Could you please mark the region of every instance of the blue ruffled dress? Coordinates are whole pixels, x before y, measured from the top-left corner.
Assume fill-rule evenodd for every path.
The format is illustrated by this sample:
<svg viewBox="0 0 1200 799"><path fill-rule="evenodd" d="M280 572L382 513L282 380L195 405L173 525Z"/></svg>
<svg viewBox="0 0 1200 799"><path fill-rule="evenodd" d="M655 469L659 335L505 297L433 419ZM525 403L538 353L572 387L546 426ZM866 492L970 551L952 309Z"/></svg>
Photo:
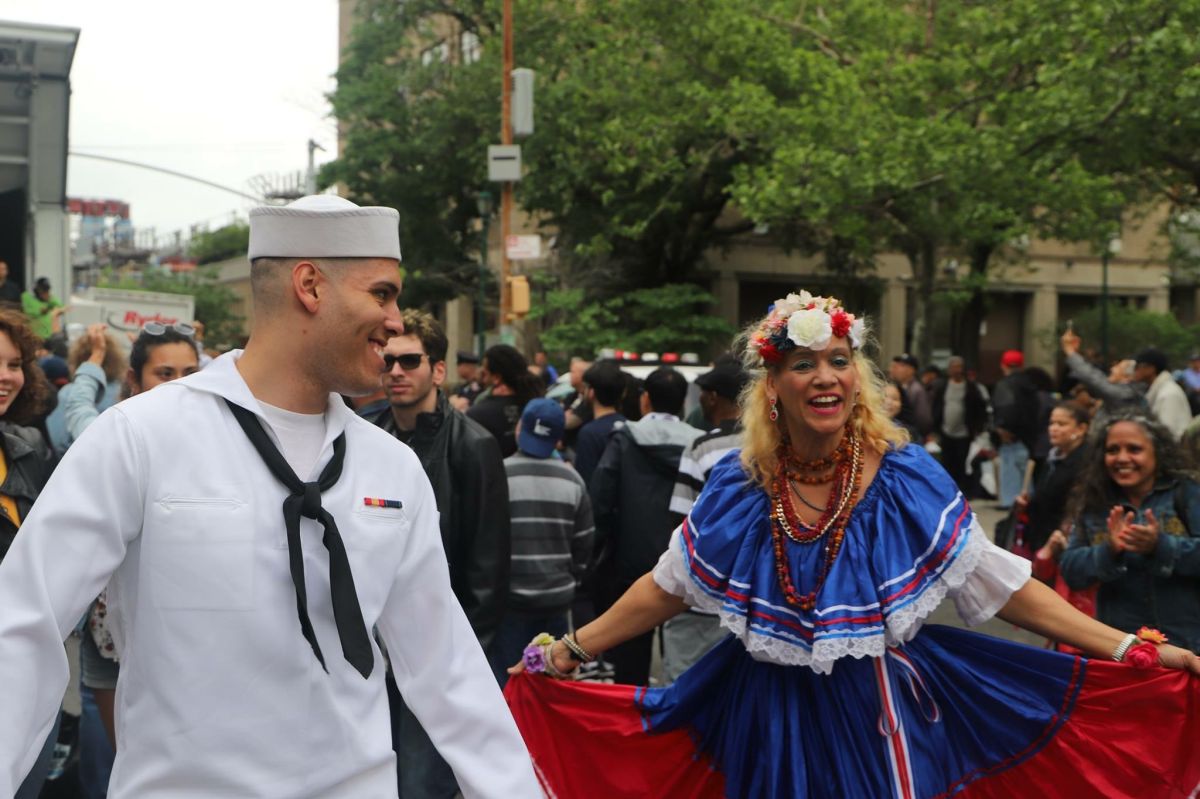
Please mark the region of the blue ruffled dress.
<svg viewBox="0 0 1200 799"><path fill-rule="evenodd" d="M735 452L721 462L654 573L661 587L717 614L732 634L671 685L663 688L587 687L528 677L510 684L509 700L550 795L752 796L763 799L806 797L1065 796L1187 796L1200 780L1199 751L1176 728L1196 725L1200 681L1162 669L1139 673L1122 664L1097 662L922 622L948 595L969 624L990 618L1029 577L1028 563L993 547L953 482L920 446L907 446L888 453L851 516L842 548L810 612L788 605L777 582L767 494L749 482ZM687 736L701 775L672 767L662 777L630 782L615 764L578 782L591 764L606 762L596 751L631 736ZM787 543L789 566L797 590L807 593L820 569L823 543ZM1113 715L1124 704L1151 702L1172 727L1170 740ZM664 756L625 755L626 768L659 774ZM630 702L638 715L638 725L620 726L604 702ZM586 737L583 754L566 750L563 731L583 723L571 746Z"/></svg>

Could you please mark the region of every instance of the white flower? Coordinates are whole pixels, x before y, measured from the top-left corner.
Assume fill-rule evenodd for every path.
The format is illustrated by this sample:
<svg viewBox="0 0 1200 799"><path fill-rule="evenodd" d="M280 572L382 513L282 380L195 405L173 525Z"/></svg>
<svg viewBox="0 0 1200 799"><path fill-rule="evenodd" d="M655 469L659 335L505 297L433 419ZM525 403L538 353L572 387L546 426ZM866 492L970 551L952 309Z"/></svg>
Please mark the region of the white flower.
<svg viewBox="0 0 1200 799"><path fill-rule="evenodd" d="M855 319L852 323L850 328L849 335L850 342L853 349L860 349L863 343L865 336L865 322L861 319Z"/></svg>
<svg viewBox="0 0 1200 799"><path fill-rule="evenodd" d="M832 336L831 317L823 310L815 309L799 310L792 314L788 322L788 338L798 346L814 350L823 350L829 343Z"/></svg>

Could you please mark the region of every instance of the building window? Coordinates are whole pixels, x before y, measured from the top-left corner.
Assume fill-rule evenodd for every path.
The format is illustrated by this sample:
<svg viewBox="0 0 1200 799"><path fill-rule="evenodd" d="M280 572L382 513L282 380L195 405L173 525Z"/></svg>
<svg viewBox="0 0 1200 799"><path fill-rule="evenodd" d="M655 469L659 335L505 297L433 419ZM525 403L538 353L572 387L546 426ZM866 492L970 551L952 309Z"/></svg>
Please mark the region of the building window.
<svg viewBox="0 0 1200 799"><path fill-rule="evenodd" d="M460 35L460 41L461 63L466 64L474 63L480 60L482 53L481 41L478 35L472 31L463 31Z"/></svg>
<svg viewBox="0 0 1200 799"><path fill-rule="evenodd" d="M448 63L450 54L448 45L446 41L441 41L436 44L422 51L420 57L421 64L424 66L429 66L436 63Z"/></svg>

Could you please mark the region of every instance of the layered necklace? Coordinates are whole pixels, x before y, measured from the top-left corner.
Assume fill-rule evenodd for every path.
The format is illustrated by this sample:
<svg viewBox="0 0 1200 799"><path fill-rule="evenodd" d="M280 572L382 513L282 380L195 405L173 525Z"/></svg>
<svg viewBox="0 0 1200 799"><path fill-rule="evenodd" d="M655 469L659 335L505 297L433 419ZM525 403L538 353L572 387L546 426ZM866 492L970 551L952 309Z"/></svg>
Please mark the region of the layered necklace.
<svg viewBox="0 0 1200 799"><path fill-rule="evenodd" d="M830 456L810 461L801 461L794 456L786 435L777 452L777 470L772 485L771 525L777 576L787 602L804 610L812 610L821 589L841 548L847 524L859 493L863 471L862 443L851 419L847 423L841 442ZM809 544L824 540L824 554L816 581L810 593L801 594L792 582L786 548L788 539L799 544ZM797 483L807 485L833 484L825 508L815 524L809 526L798 515L793 504L793 492L804 504L809 504L795 487Z"/></svg>

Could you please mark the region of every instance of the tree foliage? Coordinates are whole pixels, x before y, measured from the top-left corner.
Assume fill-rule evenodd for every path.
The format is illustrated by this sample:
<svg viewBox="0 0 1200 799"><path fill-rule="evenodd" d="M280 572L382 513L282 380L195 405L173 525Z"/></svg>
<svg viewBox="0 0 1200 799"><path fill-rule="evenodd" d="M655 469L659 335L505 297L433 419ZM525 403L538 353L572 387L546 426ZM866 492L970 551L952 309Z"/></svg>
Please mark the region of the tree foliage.
<svg viewBox="0 0 1200 799"><path fill-rule="evenodd" d="M716 298L691 284L668 284L657 288L637 290L600 301L589 301L582 288L552 289L532 310L530 316L547 323L540 336L543 347L549 352L591 357L604 347L639 352L698 352L706 354L717 343L726 348L735 331L727 322L706 312Z"/></svg>
<svg viewBox="0 0 1200 799"><path fill-rule="evenodd" d="M927 360L934 307L946 290L964 312L979 314L994 265L1022 256L1012 243L1034 237L1103 243L1116 232L1120 210L1156 197L1186 208L1200 203L1200 38L1200 0L1012 0L1003 4L966 0L804 2L800 0L581 3L565 0L516 0L517 61L538 71L536 132L524 145L525 176L516 189L519 204L556 236L556 251L572 285L591 301L668 283L705 282L706 256L754 228L769 229L773 244L821 255L827 268L853 273L870 268L879 252L903 252L913 266L918 309L913 348ZM485 186L485 146L498 140L499 0L365 0L366 15L340 73L334 108L347 133L347 147L324 179L343 181L356 197L401 208L408 261L422 271L418 283L452 293L473 281L477 189ZM477 64L421 64L418 46L447 14L482 37L483 57ZM951 280L942 266L953 257L969 267Z"/></svg>
<svg viewBox="0 0 1200 799"><path fill-rule="evenodd" d="M1200 335L1200 325L1184 325L1173 314L1153 312L1117 303L1110 303L1108 311L1108 336L1110 360L1131 358L1139 351L1148 347L1156 347L1167 355L1170 367L1174 369L1185 367ZM1085 347L1100 352L1104 338L1101 307L1088 310L1070 321ZM1067 324L1065 320L1054 327L1038 332L1044 343L1057 351L1058 339Z"/></svg>
<svg viewBox="0 0 1200 799"><path fill-rule="evenodd" d="M212 231L201 231L190 239L187 250L190 257L195 258L198 265L204 265L246 255L249 241L249 224L241 222L237 222Z"/></svg>

